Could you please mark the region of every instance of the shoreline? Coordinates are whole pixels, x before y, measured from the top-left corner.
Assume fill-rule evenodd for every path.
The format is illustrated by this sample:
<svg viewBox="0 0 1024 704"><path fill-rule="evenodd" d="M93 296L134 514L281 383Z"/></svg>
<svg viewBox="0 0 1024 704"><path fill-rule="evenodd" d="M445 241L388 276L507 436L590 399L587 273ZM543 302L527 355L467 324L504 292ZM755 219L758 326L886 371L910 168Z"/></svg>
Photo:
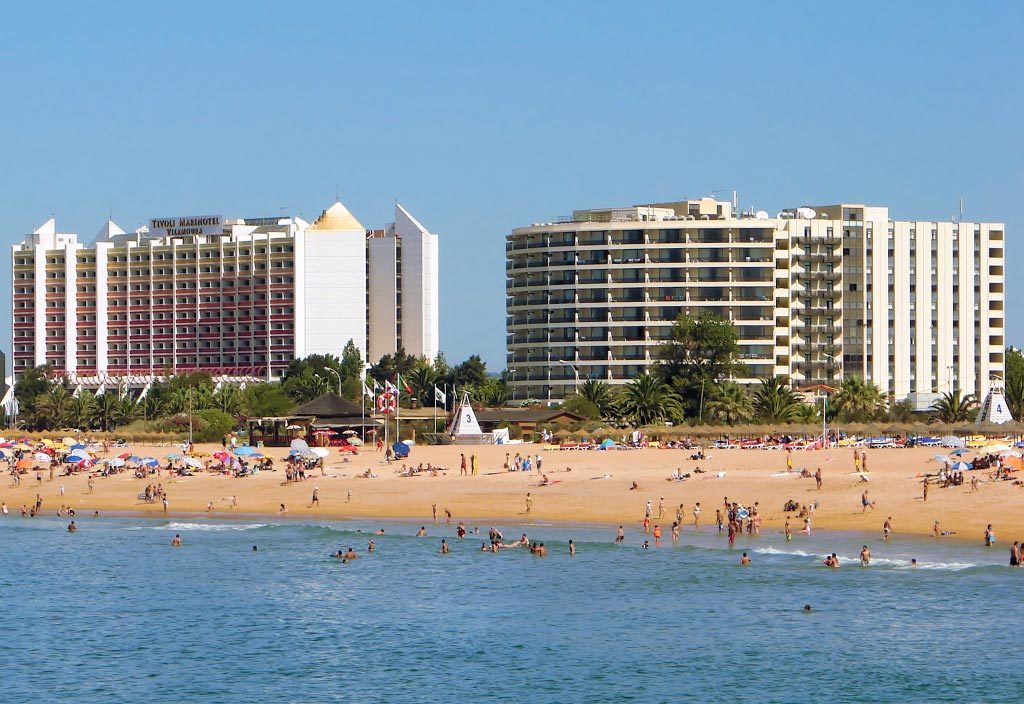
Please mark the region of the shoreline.
<svg viewBox="0 0 1024 704"><path fill-rule="evenodd" d="M812 515L812 531L837 530L881 538L883 522L892 515L894 536L931 537L934 522L957 534L943 536L943 540L979 544L987 524L992 523L1001 546L1024 537L1024 487L1007 481L986 483L975 493L967 486L932 488L926 504L922 499L922 473L938 471L934 449L871 449L867 453L870 470L867 483L853 472L852 448L793 452L789 459L794 472L787 472L787 453L773 450L705 450L707 457L695 461L690 450L644 449L613 451L564 451L545 446L524 444L504 446L413 446L411 459L385 464L382 455L372 450L344 458L333 448L322 471L316 468L306 480L286 483L282 463L288 448L266 448L278 470L241 478L203 472L189 476L151 475L140 480L127 473L95 478L90 494L87 475L44 477L38 486L34 470L23 476L21 486L1 483L0 496L15 519L22 505L32 506L39 494L44 516L53 516L61 505L73 507L83 519L97 509L104 516L164 518L161 502L144 503L137 497L149 485L161 484L169 500L168 518L241 518L358 521L389 520L429 523L434 505L441 525L448 509L453 523L532 522L624 527L639 532L647 501L653 502L652 521L668 533L679 504L683 504L683 531L692 531L694 507L700 502L702 529L714 528L716 509L722 510L725 498L760 508L762 534L781 531L788 517L794 535L804 526L797 512L783 512L784 503L818 504ZM503 463L517 454L543 457L542 472L504 472ZM398 476L402 465L422 465L444 468L436 475ZM460 476L460 455L477 455L479 474ZM163 458L172 447L132 446L132 453ZM823 470L823 488L795 473L802 468ZM196 447L202 461L221 449L217 444ZM876 508L864 510L861 499L866 489ZM318 488L319 505L310 508L313 488ZM690 477L684 481L668 481L676 471ZM658 505L664 500L664 515L658 519ZM287 515L278 514L279 505L286 504ZM529 493L532 512L524 512Z"/></svg>
<svg viewBox="0 0 1024 704"><path fill-rule="evenodd" d="M427 521L408 516L397 516L305 514L289 516L255 512L228 513L224 511L211 513L186 511L159 513L112 509L95 516L91 513L77 513L74 517L45 514L35 517L57 522L91 520L132 520L180 522L194 521L241 523L258 521L266 525L318 525L336 523L377 523L427 527L428 531L448 528L453 534L458 521L450 523ZM590 531L605 531L613 538L619 523L613 522L539 518L539 522L526 522L515 516L491 516L487 517L463 517L459 519L469 528L484 526L550 528L563 531L573 528ZM810 536L794 531L794 545L810 537L826 536L844 538L856 538L856 542L886 542L875 532L851 528L830 528L815 528ZM945 536L933 541L930 535L893 532L887 544L896 545L907 539L924 544L952 543L958 547L983 547L980 543L960 534ZM681 531L682 538L698 536L725 539L725 533L718 534L716 524L701 524L701 531L694 531L691 525ZM783 530L770 526L759 535L742 534L736 537L746 546L754 539L783 536ZM642 530L631 525L626 534L635 533L638 540L644 539ZM672 546L671 539L663 537L664 546ZM8 518L20 522L22 517L12 514ZM996 551L1005 544L1001 541L996 547ZM478 536L469 533L466 538ZM653 537L648 535L646 539L653 541ZM6 524L0 520L0 527ZM447 533L439 537L448 537Z"/></svg>

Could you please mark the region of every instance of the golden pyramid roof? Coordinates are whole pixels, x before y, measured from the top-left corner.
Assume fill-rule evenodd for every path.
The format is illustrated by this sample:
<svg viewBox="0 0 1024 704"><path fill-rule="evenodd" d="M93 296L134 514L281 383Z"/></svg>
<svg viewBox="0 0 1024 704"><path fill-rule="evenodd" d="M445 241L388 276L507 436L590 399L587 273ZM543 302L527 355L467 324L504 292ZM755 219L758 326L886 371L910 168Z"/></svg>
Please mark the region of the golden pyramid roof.
<svg viewBox="0 0 1024 704"><path fill-rule="evenodd" d="M327 208L315 222L307 228L307 231L330 231L361 230L365 231L364 227L340 201Z"/></svg>

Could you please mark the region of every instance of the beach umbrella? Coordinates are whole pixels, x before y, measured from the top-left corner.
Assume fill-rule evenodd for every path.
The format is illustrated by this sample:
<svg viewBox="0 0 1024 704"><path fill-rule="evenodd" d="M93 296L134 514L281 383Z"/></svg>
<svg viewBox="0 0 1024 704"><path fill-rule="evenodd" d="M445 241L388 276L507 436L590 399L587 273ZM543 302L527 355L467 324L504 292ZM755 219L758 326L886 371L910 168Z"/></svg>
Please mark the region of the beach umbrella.
<svg viewBox="0 0 1024 704"><path fill-rule="evenodd" d="M64 437L61 442L66 446L70 447L76 444L78 442L74 438L70 437Z"/></svg>
<svg viewBox="0 0 1024 704"><path fill-rule="evenodd" d="M37 461L44 462L48 462L51 460L51 456L46 453L40 452L34 453L34 457Z"/></svg>
<svg viewBox="0 0 1024 704"><path fill-rule="evenodd" d="M114 467L121 467L125 465L125 459L118 457L107 461L108 465Z"/></svg>
<svg viewBox="0 0 1024 704"><path fill-rule="evenodd" d="M993 443L982 448L981 451L983 452L996 453L1003 452L1007 452L1011 449L1007 444L1001 443Z"/></svg>
<svg viewBox="0 0 1024 704"><path fill-rule="evenodd" d="M330 452L328 448L321 448L311 448L310 453L320 458L326 458Z"/></svg>
<svg viewBox="0 0 1024 704"><path fill-rule="evenodd" d="M89 454L84 450L75 450L69 454L67 458L70 461L81 461L90 459Z"/></svg>
<svg viewBox="0 0 1024 704"><path fill-rule="evenodd" d="M951 464L951 469L955 471L962 471L974 469L973 468L972 464L963 461L959 461Z"/></svg>
<svg viewBox="0 0 1024 704"><path fill-rule="evenodd" d="M250 446L240 446L234 449L235 455L242 456L252 456L258 453L257 452L256 449Z"/></svg>
<svg viewBox="0 0 1024 704"><path fill-rule="evenodd" d="M22 459L17 462L16 467L19 469L25 469L30 468L34 466L34 461L27 459Z"/></svg>
<svg viewBox="0 0 1024 704"><path fill-rule="evenodd" d="M177 460L182 459L183 455L179 453L170 453L165 456L165 459L172 460Z"/></svg>
<svg viewBox="0 0 1024 704"><path fill-rule="evenodd" d="M156 458L148 457L140 462L145 466L149 466L151 467L159 465L159 461Z"/></svg>
<svg viewBox="0 0 1024 704"><path fill-rule="evenodd" d="M203 468L203 464L197 460L191 457L186 457L182 460L185 465L195 468Z"/></svg>
<svg viewBox="0 0 1024 704"><path fill-rule="evenodd" d="M610 449L615 447L615 442L610 439L604 439L600 444L600 449L605 450Z"/></svg>
<svg viewBox="0 0 1024 704"><path fill-rule="evenodd" d="M349 437L347 440L348 444L354 446L360 446L364 443L360 438L356 437Z"/></svg>
<svg viewBox="0 0 1024 704"><path fill-rule="evenodd" d="M83 444L79 443L76 443L68 447L72 450L84 449L87 447Z"/></svg>
<svg viewBox="0 0 1024 704"><path fill-rule="evenodd" d="M972 451L966 448L965 448L959 448L952 451L950 455L955 457L959 457Z"/></svg>
<svg viewBox="0 0 1024 704"><path fill-rule="evenodd" d="M397 442L392 445L393 451L397 457L408 457L410 453L410 447L405 443L401 442Z"/></svg>
<svg viewBox="0 0 1024 704"><path fill-rule="evenodd" d="M300 452L304 452L309 450L308 444L305 440L299 439L295 439L291 441L290 446L291 449Z"/></svg>

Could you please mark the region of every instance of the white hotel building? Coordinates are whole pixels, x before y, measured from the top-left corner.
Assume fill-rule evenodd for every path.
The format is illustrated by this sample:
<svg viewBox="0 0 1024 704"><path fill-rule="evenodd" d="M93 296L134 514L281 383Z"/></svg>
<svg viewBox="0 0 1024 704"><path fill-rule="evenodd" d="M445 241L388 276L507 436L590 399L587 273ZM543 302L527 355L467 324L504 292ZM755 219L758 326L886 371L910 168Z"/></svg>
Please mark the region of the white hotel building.
<svg viewBox="0 0 1024 704"><path fill-rule="evenodd" d="M228 379L275 379L292 359L316 353L340 355L345 344L352 339L369 362L402 348L411 354L433 357L438 352L438 239L396 203L395 221L380 231L369 231L340 203L333 204L312 225L297 217L225 219L220 216L160 218L130 234L108 221L90 245L82 244L76 235L59 233L52 218L12 249L13 372L16 378L28 367L47 364L83 386L98 388L114 383L139 387L166 373L200 370Z"/></svg>
<svg viewBox="0 0 1024 704"><path fill-rule="evenodd" d="M846 204L784 210L773 217L764 212L735 214L731 203L706 199L574 212L572 217L515 229L507 236L507 366L513 370L513 399L562 399L580 379L594 378L621 385L653 363L678 314L711 311L733 321L740 331L741 360L748 366L748 381L772 375L789 378L795 385L835 384L848 374L869 379L894 400L910 398L918 408L926 408L940 392L985 393L991 378L1001 378L1004 368L1004 224L892 220L886 207Z"/></svg>

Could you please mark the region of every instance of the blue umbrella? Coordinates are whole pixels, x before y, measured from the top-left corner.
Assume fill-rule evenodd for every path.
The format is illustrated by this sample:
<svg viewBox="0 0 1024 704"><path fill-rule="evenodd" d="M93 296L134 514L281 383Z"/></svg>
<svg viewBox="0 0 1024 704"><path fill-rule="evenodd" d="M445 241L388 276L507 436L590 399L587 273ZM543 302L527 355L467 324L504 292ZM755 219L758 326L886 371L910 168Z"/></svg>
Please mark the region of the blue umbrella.
<svg viewBox="0 0 1024 704"><path fill-rule="evenodd" d="M393 450L397 458L404 458L409 456L410 452L410 447L405 443L401 442L397 442L392 445Z"/></svg>
<svg viewBox="0 0 1024 704"><path fill-rule="evenodd" d="M77 450L70 453L67 458L73 461L79 461L89 459L88 453L83 450Z"/></svg>
<svg viewBox="0 0 1024 704"><path fill-rule="evenodd" d="M85 445L79 443L71 446L70 449L72 450L85 449Z"/></svg>
<svg viewBox="0 0 1024 704"><path fill-rule="evenodd" d="M959 457L970 452L970 450L965 448L960 448L950 453L951 455Z"/></svg>
<svg viewBox="0 0 1024 704"><path fill-rule="evenodd" d="M966 462L960 461L961 462L956 462L951 465L951 469L955 471L962 471L974 469L973 468L972 464Z"/></svg>
<svg viewBox="0 0 1024 704"><path fill-rule="evenodd" d="M606 439L601 442L600 447L602 449L609 449L614 447L616 445L612 439Z"/></svg>
<svg viewBox="0 0 1024 704"><path fill-rule="evenodd" d="M235 455L242 456L250 456L258 453L256 449L250 446L240 446L234 449Z"/></svg>
<svg viewBox="0 0 1024 704"><path fill-rule="evenodd" d="M149 466L159 466L159 461L154 458L147 458L142 461L142 465Z"/></svg>

